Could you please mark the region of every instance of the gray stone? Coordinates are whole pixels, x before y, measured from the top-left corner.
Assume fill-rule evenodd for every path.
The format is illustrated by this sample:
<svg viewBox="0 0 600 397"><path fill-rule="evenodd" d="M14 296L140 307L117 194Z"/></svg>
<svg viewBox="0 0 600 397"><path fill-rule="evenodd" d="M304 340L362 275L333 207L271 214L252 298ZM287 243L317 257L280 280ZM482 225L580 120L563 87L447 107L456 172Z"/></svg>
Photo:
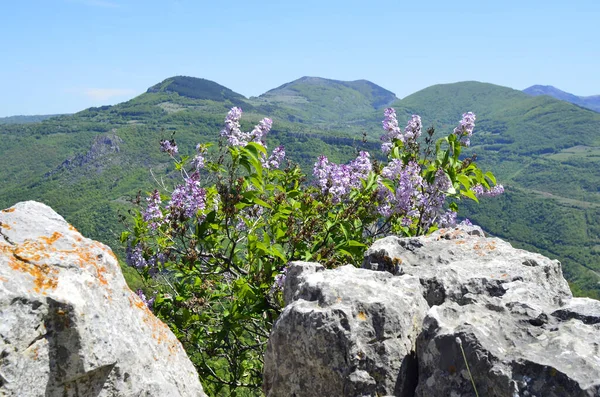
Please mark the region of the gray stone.
<svg viewBox="0 0 600 397"><path fill-rule="evenodd" d="M323 266L317 263L310 262L294 261L296 262L291 262L287 268L284 287L284 302L286 306L298 297L294 297L297 292L299 285L304 282L304 278L309 274L310 274L325 270Z"/></svg>
<svg viewBox="0 0 600 397"><path fill-rule="evenodd" d="M600 301L588 298L574 298L565 305L552 313L552 315L562 320L577 319L586 324L600 324Z"/></svg>
<svg viewBox="0 0 600 397"><path fill-rule="evenodd" d="M20 397L37 396L92 396L96 397L121 396L204 396L197 374L181 345L165 324L156 318L139 298L127 287L116 258L107 246L85 238L48 206L34 202L22 202L0 213L0 395Z"/></svg>
<svg viewBox="0 0 600 397"><path fill-rule="evenodd" d="M265 356L263 391L268 396L367 396L384 395L411 396L416 385L416 371L415 344L428 306L422 295L422 289L417 278L410 276L395 277L388 273L345 266L332 270L319 271L319 266L303 264L291 264L287 275L293 275L294 281L286 279L285 294L293 299L286 307L273 327Z"/></svg>
<svg viewBox="0 0 600 397"><path fill-rule="evenodd" d="M419 384L415 395L419 397L440 396L475 396L470 376L461 349L461 344L479 396L501 397L527 396L552 397L577 396L600 396L600 325L589 325L577 320L559 321L525 306L514 304L504 306L500 298L481 297L478 302L461 306L453 301L431 308L424 322L424 329L418 340Z"/></svg>
<svg viewBox="0 0 600 397"><path fill-rule="evenodd" d="M363 267L371 269L388 269L392 263L395 267L391 273L413 275L418 277L425 288L424 293L430 306L440 305L449 300L462 304L469 303L481 296L503 297L503 301L527 302L533 306L540 307L561 306L573 297L563 276L560 263L538 254L513 248L509 243L497 238L486 238L479 227L462 227L453 229L443 229L435 232L430 235L413 238L401 238L392 236L376 241L366 253Z"/></svg>
<svg viewBox="0 0 600 397"><path fill-rule="evenodd" d="M367 251L361 272L349 267L326 271L317 264L298 264L290 269L291 278L286 281L286 306L271 335L265 359L265 390L269 396L374 396L384 395L429 397L444 396L475 396L474 383L480 396L525 397L600 396L600 301L573 297L562 274L560 263L540 255L516 249L498 238L486 238L479 227L462 227L442 230L426 237L408 238L388 237L378 241ZM382 333L389 335L383 350L370 344ZM424 299L430 307L422 323L417 324L423 313L421 305ZM413 351L414 337L418 333L417 350ZM414 297L422 292L422 301Z"/></svg>

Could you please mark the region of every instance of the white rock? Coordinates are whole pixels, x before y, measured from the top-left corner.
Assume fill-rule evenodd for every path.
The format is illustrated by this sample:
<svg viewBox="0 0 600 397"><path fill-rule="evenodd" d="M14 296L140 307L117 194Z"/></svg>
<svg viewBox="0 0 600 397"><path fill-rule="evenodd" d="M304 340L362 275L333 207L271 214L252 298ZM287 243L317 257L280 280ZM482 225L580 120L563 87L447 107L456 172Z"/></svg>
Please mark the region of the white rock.
<svg viewBox="0 0 600 397"><path fill-rule="evenodd" d="M194 367L179 342L166 325L156 318L139 298L127 287L116 258L107 246L84 237L48 206L35 202L22 202L0 213L0 395L17 397L40 396L205 396Z"/></svg>

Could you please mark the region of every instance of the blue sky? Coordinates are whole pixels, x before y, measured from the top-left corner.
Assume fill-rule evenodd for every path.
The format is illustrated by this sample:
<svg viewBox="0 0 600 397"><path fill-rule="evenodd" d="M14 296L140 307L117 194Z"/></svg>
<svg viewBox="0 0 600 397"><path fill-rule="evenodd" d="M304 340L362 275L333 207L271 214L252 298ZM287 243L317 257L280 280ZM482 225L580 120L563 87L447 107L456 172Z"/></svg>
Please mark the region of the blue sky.
<svg viewBox="0 0 600 397"><path fill-rule="evenodd" d="M319 0L286 1L124 0L5 0L0 7L0 117L19 114L45 114L75 112L88 107L122 102L142 93L150 86L173 75L186 75L211 79L246 96L254 96L305 75L345 80L367 79L403 97L433 84L476 80L522 89L534 84L547 84L578 95L600 95L600 1L596 0L413 1Z"/></svg>

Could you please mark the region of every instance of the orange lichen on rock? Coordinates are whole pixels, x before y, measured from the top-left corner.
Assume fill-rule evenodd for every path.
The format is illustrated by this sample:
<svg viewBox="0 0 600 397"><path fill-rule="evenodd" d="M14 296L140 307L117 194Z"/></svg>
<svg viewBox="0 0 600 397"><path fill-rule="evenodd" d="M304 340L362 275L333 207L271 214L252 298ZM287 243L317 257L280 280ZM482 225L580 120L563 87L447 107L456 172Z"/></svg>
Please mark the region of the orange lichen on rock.
<svg viewBox="0 0 600 397"><path fill-rule="evenodd" d="M9 213L10 213L16 210L15 209L14 207L6 209L5 209L0 212Z"/></svg>
<svg viewBox="0 0 600 397"><path fill-rule="evenodd" d="M11 226L7 224L5 224L1 222L0 223L0 228L3 228L7 230L11 230Z"/></svg>
<svg viewBox="0 0 600 397"><path fill-rule="evenodd" d="M12 269L22 271L31 274L34 278L34 288L37 293L47 289L56 287L59 270L49 265L40 262L51 257L51 254L55 254L63 261L75 255L75 260L81 268L92 266L96 269L96 276L101 285L109 285L105 276L108 270L99 260L102 256L95 253L92 248L103 248L102 244L95 244L91 247L87 247L71 250L58 250L53 244L64 235L58 232L54 232L50 237L43 236L36 240L28 240L16 246L12 246L6 245L1 248L9 259L9 263Z"/></svg>
<svg viewBox="0 0 600 397"><path fill-rule="evenodd" d="M168 326L157 318L154 315L143 301L129 289L130 294L129 299L131 305L136 307L142 311L143 315L143 322L150 328L153 338L160 344L168 343L167 349L172 353L175 353L181 351L182 347L177 339L173 337Z"/></svg>
<svg viewBox="0 0 600 397"><path fill-rule="evenodd" d="M58 275L58 270L47 265L36 265L20 259L12 252L7 257L9 260L9 265L13 270L28 273L33 277L34 291L40 293L47 289L55 289L58 283L57 277ZM6 251L4 248L2 251Z"/></svg>
<svg viewBox="0 0 600 397"><path fill-rule="evenodd" d="M94 254L90 249L80 249L73 252L78 256L79 265L83 268L87 265L92 265L96 270L96 275L100 283L106 286L108 283L104 275L108 272L105 266L101 265L98 261L98 255Z"/></svg>
<svg viewBox="0 0 600 397"><path fill-rule="evenodd" d="M69 223L68 228L69 230L79 233L79 232L75 227L70 224Z"/></svg>
<svg viewBox="0 0 600 397"><path fill-rule="evenodd" d="M51 237L45 237L43 236L39 238L47 243L45 244L51 245L55 242L60 238L62 237L62 234L58 232L54 232Z"/></svg>

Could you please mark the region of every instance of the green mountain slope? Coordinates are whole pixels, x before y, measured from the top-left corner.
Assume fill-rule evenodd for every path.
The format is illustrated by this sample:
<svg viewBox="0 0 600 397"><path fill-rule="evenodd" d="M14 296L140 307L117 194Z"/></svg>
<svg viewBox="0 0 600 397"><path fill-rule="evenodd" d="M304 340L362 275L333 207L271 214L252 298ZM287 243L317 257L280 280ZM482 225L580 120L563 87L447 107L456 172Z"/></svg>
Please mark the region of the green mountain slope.
<svg viewBox="0 0 600 397"><path fill-rule="evenodd" d="M150 88L148 92L119 105L88 109L73 115L64 115L34 124L0 125L0 206L4 208L22 200L35 199L51 205L85 234L107 243L119 252L118 236L123 228L118 215L126 215L140 191L142 196L160 180L168 187L176 183L175 172L169 158L159 152L158 141L174 135L183 154L191 154L196 143L203 141L217 142L225 115L233 105L244 109L243 128L248 130L263 116L273 117L274 125L268 138L269 148L284 143L289 158L299 163L309 174L318 155L326 154L334 161L347 161L359 149L368 149L374 154L378 151L383 107L393 101L402 125L411 114L421 114L425 128L434 125L439 133L452 131L463 112L472 111L477 114L476 132L472 139L471 153L476 153L483 168L494 170L500 182L508 188L502 198L485 200L479 205L468 205L462 213L491 233L504 238L519 246L558 258L563 262L565 273L577 293L600 298L600 124L600 114L548 97L533 97L519 91L490 84L471 82L432 86L400 100L390 92L366 81L344 82L315 78L303 78L274 89L257 98L248 99L212 81L187 77L172 77ZM362 142L362 132L367 133L367 143Z"/></svg>
<svg viewBox="0 0 600 397"><path fill-rule="evenodd" d="M552 86L538 85L534 85L522 91L530 95L534 96L547 95L560 100L569 102L588 109L600 112L600 95L597 95L584 97L565 92Z"/></svg>
<svg viewBox="0 0 600 397"><path fill-rule="evenodd" d="M251 98L252 102L262 110L283 117L287 114L289 121L318 125L323 128L344 127L351 125L367 125L366 121L372 119L375 110L381 109L387 106L397 99L393 93L364 79L350 82L326 79L315 77L303 77L269 91L256 98Z"/></svg>

